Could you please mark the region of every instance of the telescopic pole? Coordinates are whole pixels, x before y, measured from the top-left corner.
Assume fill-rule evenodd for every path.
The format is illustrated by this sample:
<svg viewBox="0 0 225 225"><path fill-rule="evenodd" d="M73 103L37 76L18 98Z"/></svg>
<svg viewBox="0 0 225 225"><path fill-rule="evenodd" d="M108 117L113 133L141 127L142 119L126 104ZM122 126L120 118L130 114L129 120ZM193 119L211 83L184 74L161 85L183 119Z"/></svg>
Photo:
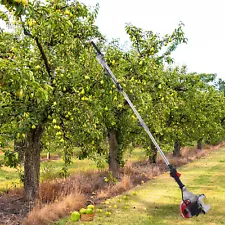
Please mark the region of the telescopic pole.
<svg viewBox="0 0 225 225"><path fill-rule="evenodd" d="M96 50L97 52L97 59L99 63L100 63L107 73L111 78L118 91L122 94L129 105L139 120L141 125L144 129L155 146L159 152L164 161L168 167L170 171L170 176L173 177L179 186L181 190L182 196L182 201L180 205L180 211L183 217L188 218L195 216L198 216L201 212L205 214L210 208L209 204L205 203L206 198L204 194L199 195L195 195L187 190L185 186L181 181L180 179L180 175L175 168L171 165L163 152L152 135L149 129L129 98L121 86L105 61L103 55L97 47L93 41L91 43Z"/></svg>
<svg viewBox="0 0 225 225"><path fill-rule="evenodd" d="M101 52L93 41L91 41L91 43L95 49L97 53L97 59L98 61L105 70L107 73L111 78L118 91L122 94L129 105L137 117L141 125L144 129L155 146L166 164L168 167L170 171L170 174L175 180L179 186L181 190L184 186L179 177L180 177L180 175L172 165L171 165L163 152L153 136L150 131L148 127L138 112L126 93L121 86L114 75L109 67L105 61L104 58L103 54Z"/></svg>

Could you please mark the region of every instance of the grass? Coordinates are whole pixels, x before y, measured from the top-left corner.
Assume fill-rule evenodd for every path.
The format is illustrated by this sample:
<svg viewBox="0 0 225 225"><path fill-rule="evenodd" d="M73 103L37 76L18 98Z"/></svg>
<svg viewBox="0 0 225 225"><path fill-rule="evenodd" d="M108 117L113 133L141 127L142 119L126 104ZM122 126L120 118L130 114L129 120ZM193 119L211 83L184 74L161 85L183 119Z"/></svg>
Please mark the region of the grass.
<svg viewBox="0 0 225 225"><path fill-rule="evenodd" d="M211 208L209 212L205 215L201 215L188 219L183 219L179 213L179 205L181 201L181 194L177 185L169 175L168 173L163 174L144 184L133 189L122 195L116 197L98 206L98 208L102 208L103 212L97 212L93 222L81 222L73 223L78 225L85 224L94 225L98 224L105 225L120 225L124 224L129 225L145 225L149 224L184 225L200 225L204 225L225 224L224 218L225 208L223 207L225 200L224 189L225 191L225 172L225 149L224 147L217 151L213 152L201 159L179 168L179 170L182 174L181 179L188 189L190 191L196 194L204 193L210 202ZM71 224L69 216L53 224L58 225ZM107 211L111 212L111 216L105 216ZM127 195L129 197L123 197Z"/></svg>
<svg viewBox="0 0 225 225"><path fill-rule="evenodd" d="M59 159L55 160L51 160L45 161L41 163L41 179L42 181L46 179L47 178L54 178L58 176L62 169L64 165L64 163L63 159ZM82 160L77 159L73 159L71 164L68 167L68 171L70 174L74 174L78 172L85 171L90 171L96 169L97 169L97 167L94 161L86 159Z"/></svg>
<svg viewBox="0 0 225 225"><path fill-rule="evenodd" d="M18 171L16 169L3 166L1 167L0 168L0 192L9 190L10 189L17 187L20 187L21 183L20 182ZM4 157L3 152L0 151L0 160L3 160Z"/></svg>
<svg viewBox="0 0 225 225"><path fill-rule="evenodd" d="M19 173L17 169L3 166L1 167L0 168L0 193L6 191L7 191L16 187L21 187L22 185L19 178ZM41 179L42 181L48 178L55 178L58 176L62 169L64 164L63 159L60 158L56 160L45 160L41 162ZM68 171L71 175L77 172L86 171L90 171L94 169L97 169L96 163L94 161L86 159L82 160L76 159L78 158L73 158L72 160L72 164L68 166ZM0 160L2 160L4 156L2 152L0 150ZM52 153L51 152L51 157L57 156L56 152ZM40 155L44 158L46 155L46 153L43 153Z"/></svg>
<svg viewBox="0 0 225 225"><path fill-rule="evenodd" d="M0 167L0 193L4 191L7 191L12 189L16 187L21 187L22 185L19 178L19 174L17 170L16 169L3 166L4 167ZM45 160L41 162L41 181L48 179L53 179L60 176L59 175L59 174L64 165L63 159L60 158L56 160ZM72 164L68 166L68 172L71 174L75 174L78 172L90 171L98 169L97 168L97 166L95 162L89 159L80 160L76 158L72 158ZM140 148L136 148L132 153L126 152L124 157L125 161L132 160L134 161L137 160L143 159L145 156L145 152ZM56 152L52 152L51 155L52 159L58 155ZM46 152L42 152L41 155L42 158L46 158ZM3 154L0 150L0 160L4 159L3 158ZM77 148L76 151L78 151Z"/></svg>

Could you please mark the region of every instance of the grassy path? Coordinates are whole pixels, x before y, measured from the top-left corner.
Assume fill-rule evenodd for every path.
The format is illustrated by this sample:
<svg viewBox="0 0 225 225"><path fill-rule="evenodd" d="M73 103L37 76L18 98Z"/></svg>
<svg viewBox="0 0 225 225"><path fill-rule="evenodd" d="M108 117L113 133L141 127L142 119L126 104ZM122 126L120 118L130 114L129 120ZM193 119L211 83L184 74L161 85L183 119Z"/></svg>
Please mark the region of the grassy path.
<svg viewBox="0 0 225 225"><path fill-rule="evenodd" d="M127 200L125 195L114 198L101 205L102 211L97 213L93 222L81 222L73 223L79 225L83 224L96 225L146 225L155 224L164 225L162 224L171 225L189 225L187 224L195 225L200 224L204 225L225 224L225 218L224 220L225 210L224 204L225 202L225 149L224 147L219 150L210 154L203 158L178 169L182 174L181 178L183 182L190 191L196 194L204 193L210 202L211 208L209 212L205 215L201 215L188 219L183 219L179 213L179 206L181 199L180 191L177 185L168 173L163 174L143 185L135 188L125 194L129 196ZM70 219L66 218L54 224L71 224ZM111 216L107 217L105 213L108 211L111 212Z"/></svg>

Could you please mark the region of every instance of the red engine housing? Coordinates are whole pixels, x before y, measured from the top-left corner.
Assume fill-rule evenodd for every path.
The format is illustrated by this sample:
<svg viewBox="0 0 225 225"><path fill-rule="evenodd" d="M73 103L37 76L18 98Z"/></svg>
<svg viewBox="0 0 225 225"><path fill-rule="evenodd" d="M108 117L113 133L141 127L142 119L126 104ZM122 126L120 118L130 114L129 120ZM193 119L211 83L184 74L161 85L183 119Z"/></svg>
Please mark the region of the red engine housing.
<svg viewBox="0 0 225 225"><path fill-rule="evenodd" d="M180 211L181 215L185 218L191 218L192 216L189 210L188 211L188 207L191 203L190 200L184 200L186 201L182 201L180 205Z"/></svg>

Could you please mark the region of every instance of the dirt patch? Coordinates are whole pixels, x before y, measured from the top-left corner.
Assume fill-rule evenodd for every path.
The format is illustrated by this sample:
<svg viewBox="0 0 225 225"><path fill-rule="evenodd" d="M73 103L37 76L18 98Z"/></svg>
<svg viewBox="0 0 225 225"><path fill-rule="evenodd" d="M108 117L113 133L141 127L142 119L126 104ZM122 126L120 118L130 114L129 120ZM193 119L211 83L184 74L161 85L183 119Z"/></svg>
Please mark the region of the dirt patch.
<svg viewBox="0 0 225 225"><path fill-rule="evenodd" d="M0 224L8 224L12 225L27 224L33 224L35 220L35 225L39 225L48 224L56 220L69 214L72 208L75 207L74 202L76 202L76 197L80 205L85 204L86 199L92 199L95 204L97 204L106 199L120 194L138 185L140 185L158 175L168 171L167 167L160 157L155 164L151 164L146 160L135 162L128 162L117 177L117 183L115 180L105 181L105 177L108 175L108 171L99 171L85 172L74 175L66 179L57 179L45 182L40 185L40 199L38 205L30 212L30 207L24 198L23 191L18 189L14 190L7 194L0 195ZM194 160L202 157L216 150L225 145L225 142L215 147L209 147L203 150L197 150L193 148L184 148L182 151L182 156L178 158L173 157L171 153L168 153L167 156L172 165L178 167ZM74 195L73 205L68 199L68 196ZM51 214L48 213L51 208ZM79 193L79 197L75 194ZM23 220L27 217L26 221Z"/></svg>
<svg viewBox="0 0 225 225"><path fill-rule="evenodd" d="M22 220L26 217L29 211L29 206L24 197L23 194L15 194L17 195L11 194L5 194L1 196L0 197L0 224L8 224L12 225L16 224L20 224Z"/></svg>

